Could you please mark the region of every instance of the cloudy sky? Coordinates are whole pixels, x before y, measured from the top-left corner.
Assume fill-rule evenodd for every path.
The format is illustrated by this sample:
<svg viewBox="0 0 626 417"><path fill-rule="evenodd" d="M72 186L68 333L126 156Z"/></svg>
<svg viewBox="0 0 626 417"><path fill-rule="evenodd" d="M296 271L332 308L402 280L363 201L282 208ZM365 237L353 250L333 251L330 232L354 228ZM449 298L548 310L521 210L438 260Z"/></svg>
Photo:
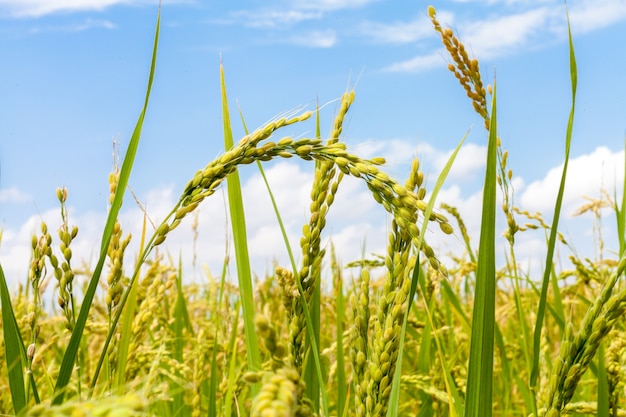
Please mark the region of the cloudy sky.
<svg viewBox="0 0 626 417"><path fill-rule="evenodd" d="M357 99L346 120L343 138L353 152L365 157L386 156L391 174L403 180L413 156L419 156L431 184L458 141L469 131L467 141L439 199L459 208L477 244L486 137L482 123L447 68L447 58L426 14L428 3L366 0L228 1L172 0L163 2L160 46L153 92L130 185L156 223L171 209L189 178L223 151L218 66L223 59L232 112L240 106L250 129L295 108L313 109L317 100L322 104L323 131L328 133L340 94L354 86ZM74 261L94 262L107 209L109 173L113 166L112 139L119 140L125 150L143 102L158 8L156 0L0 0L0 220L3 226L0 261L11 283L26 279L30 239L43 218L54 231L60 223L55 189L64 185L69 189L70 222L81 228L74 246ZM434 2L441 24L452 27L479 61L485 83L492 83L497 72L500 135L515 174L515 203L524 209L551 217L563 158L565 131L571 100L565 7L561 0L459 0ZM578 101L562 230L581 255L594 257L591 216L571 217L587 196L599 198L601 189L621 191L624 175L624 135L626 127L626 49L626 0L570 0L568 4L578 63ZM333 240L343 263L357 259L365 246L367 254L383 252L388 218L372 199L364 184L346 180L330 215L327 237ZM200 208L196 267L191 266L193 255L191 221L184 223L168 241L167 248L175 258L181 252L189 275L201 278L203 265L219 273L224 255L227 229L223 196L220 191ZM284 265L287 257L269 201L256 167L241 170L254 270L262 276L275 258ZM307 215L311 165L285 159L265 165L294 246ZM539 266L546 254L543 233L526 233L519 243L519 258ZM130 195L126 197L121 225L138 239L142 214ZM443 239L434 230L427 236L443 253L460 247L459 235ZM614 221L607 211L603 224L608 257L615 248ZM315 125L309 121L285 132L297 136L313 135ZM235 117L235 136L244 134Z"/></svg>

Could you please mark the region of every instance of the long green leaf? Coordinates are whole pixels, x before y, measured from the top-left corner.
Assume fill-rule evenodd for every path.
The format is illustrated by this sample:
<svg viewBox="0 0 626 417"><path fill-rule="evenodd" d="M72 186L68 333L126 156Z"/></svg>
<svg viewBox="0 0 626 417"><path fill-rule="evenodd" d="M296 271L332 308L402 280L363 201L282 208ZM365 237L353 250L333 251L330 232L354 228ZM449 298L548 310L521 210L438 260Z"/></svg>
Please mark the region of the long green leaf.
<svg viewBox="0 0 626 417"><path fill-rule="evenodd" d="M0 264L0 298L2 313L2 322L5 350L10 390L14 409L16 414L23 412L26 408L26 397L23 372L24 364L23 360L25 360L23 339L19 330L12 306L4 272Z"/></svg>
<svg viewBox="0 0 626 417"><path fill-rule="evenodd" d="M176 280L177 291L173 327L174 338L172 351L174 359L180 363L185 363L184 352L185 343L184 330L188 331L192 337L194 334L190 321L186 304L186 300L184 295L182 282L183 278L182 273L182 256L179 255L179 262ZM188 404L185 403L184 396L184 387L176 380L170 382L170 387L172 398L172 407L175 415L186 417L191 416L191 410ZM175 375L180 378L183 378L179 371L175 370Z"/></svg>
<svg viewBox="0 0 626 417"><path fill-rule="evenodd" d="M151 66L144 105L141 111L126 152L120 173L117 189L106 222L102 238L100 253L98 261L84 297L76 324L66 351L64 355L55 386L53 404L57 405L63 403L65 390L70 380L82 336L92 302L99 283L101 273L106 259L107 251L117 217L122 205L123 199L133 165L141 134L144 119L148 104L155 71L160 25L160 8L157 20Z"/></svg>
<svg viewBox="0 0 626 417"><path fill-rule="evenodd" d="M238 170L227 176L227 186L229 206L235 251L236 265L243 312L245 339L249 367L252 372L261 370L261 358L254 321L255 310L253 296L252 277L248 250L245 217ZM223 64L220 64L220 74L225 150L231 149L234 145L227 98ZM259 384L252 384L252 391L253 397L258 392Z"/></svg>
<svg viewBox="0 0 626 417"><path fill-rule="evenodd" d="M623 254L626 249L626 171L622 174L624 178L623 184L621 205L617 205L617 197L614 198L615 202L615 209L617 230L619 245L619 255ZM624 165L626 168L626 137L625 139L624 146L625 150L624 155L625 161Z"/></svg>
<svg viewBox="0 0 626 417"><path fill-rule="evenodd" d="M494 81L488 146L487 161L483 194L483 201L480 238L473 313L469 363L466 393L466 402L464 416L469 417L490 417L492 413L492 390L494 353L495 297L496 278L495 271L496 189L497 165L497 124L496 101L496 86Z"/></svg>
<svg viewBox="0 0 626 417"><path fill-rule="evenodd" d="M567 125L565 147L565 157L558 194L557 196L546 256L544 276L543 277L541 293L538 306L534 335L533 346L533 363L530 380L531 391L536 392L536 388L539 374L539 357L543 324L545 313L550 274L552 269L554 252L556 243L558 228L569 160L570 149L574 118L576 98L577 80L577 68L571 31L568 14L568 30L570 65L570 73L572 96L572 103Z"/></svg>

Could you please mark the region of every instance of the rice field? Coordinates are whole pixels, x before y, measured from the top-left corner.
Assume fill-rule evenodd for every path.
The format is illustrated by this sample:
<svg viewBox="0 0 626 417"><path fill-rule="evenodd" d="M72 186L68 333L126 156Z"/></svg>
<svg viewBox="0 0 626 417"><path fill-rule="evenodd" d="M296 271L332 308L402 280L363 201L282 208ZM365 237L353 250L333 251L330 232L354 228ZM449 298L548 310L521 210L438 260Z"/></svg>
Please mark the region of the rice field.
<svg viewBox="0 0 626 417"><path fill-rule="evenodd" d="M544 416L577 415L626 416L623 375L626 344L623 316L626 309L626 288L621 281L626 257L593 260L571 257L572 270L559 270L553 262L556 247L567 244L558 231L576 101L577 69L571 33L569 43L572 102L564 143L566 156L551 223L512 204L512 173L498 136L496 85L483 85L478 60L469 56L462 42L451 29L441 26L432 5L427 12L449 55L450 69L484 126L488 144L478 247L471 246L461 212L436 200L462 142L457 147L432 188L427 190L419 159L414 159L406 178L397 180L386 174L384 158L363 159L342 141L342 124L355 98L355 91L344 92L328 138L321 136L319 112L305 112L271 121L234 142L224 69L220 68L225 152L196 172L183 189L175 206L153 233L145 225L134 264L123 262L131 237L117 220L137 151L157 61L160 17L156 25L152 62L144 105L120 166L114 166L109 178L110 206L95 268L86 272L72 256L72 242L78 231L67 214L68 189L56 190L63 224L42 225L33 236L28 279L13 292L0 267L0 294L3 336L0 340L0 415L41 416L432 416ZM308 162L314 173L308 222L303 225L299 246L291 247L282 229L291 261L261 279L252 279L246 239L246 222L237 167L255 163L263 175L263 161L297 157ZM226 185L237 269L236 284L227 275L227 258L221 275L207 275L201 284L186 281L179 264L159 251L173 230L221 187ZM346 176L362 180L391 219L386 253L341 266L332 248L321 245L328 214ZM515 237L529 229L545 230L546 267L542 276L531 276L517 266ZM615 253L625 253L625 197L615 202L608 195L581 208L597 215L604 206L614 211L619 240ZM458 235L467 247L444 266L439 253L426 240L426 232ZM496 229L496 216L507 218L508 262L496 266L495 243L502 231ZM294 138L280 135L283 126L315 123L315 137ZM45 287L54 287L52 299L43 299ZM321 281L332 284L322 291ZM282 228L280 210L274 209Z"/></svg>

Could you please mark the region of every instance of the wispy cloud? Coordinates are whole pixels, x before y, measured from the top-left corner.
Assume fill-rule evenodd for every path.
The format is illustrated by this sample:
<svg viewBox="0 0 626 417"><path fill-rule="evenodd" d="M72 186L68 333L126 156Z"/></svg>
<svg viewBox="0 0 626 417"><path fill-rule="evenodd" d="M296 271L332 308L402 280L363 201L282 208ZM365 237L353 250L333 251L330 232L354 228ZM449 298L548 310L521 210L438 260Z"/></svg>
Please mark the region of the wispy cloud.
<svg viewBox="0 0 626 417"><path fill-rule="evenodd" d="M87 19L81 23L70 24L66 25L33 27L30 31L31 34L46 32L68 32L68 33L85 31L91 29L99 29L97 28L113 30L112 29L117 29L117 25L110 21L106 20L97 20Z"/></svg>
<svg viewBox="0 0 626 417"><path fill-rule="evenodd" d="M571 5L569 13L570 21L572 26L576 32L581 33L592 31L609 26L615 23L626 19L626 0L599 0L591 1L587 0L578 5Z"/></svg>
<svg viewBox="0 0 626 417"><path fill-rule="evenodd" d="M4 189L0 190L0 203L21 203L26 202L31 200L31 196L27 194L15 187L10 187L12 188Z"/></svg>
<svg viewBox="0 0 626 417"><path fill-rule="evenodd" d="M158 5L158 0L0 0L0 16L37 18L45 15L62 12L66 13L88 11L101 11L112 6L119 5L125 5L129 6L140 5ZM187 3L193 0L164 0L163 3Z"/></svg>
<svg viewBox="0 0 626 417"><path fill-rule="evenodd" d="M607 190L621 189L623 185L622 181L624 169L624 151L614 152L605 147L599 147L591 153L579 156L570 160L564 198L564 213L571 214L584 202L583 197L599 197L599 193L603 188ZM524 189L520 200L521 206L529 210L546 212L553 209L555 199L557 194L563 166L561 165L550 170L544 178L531 183Z"/></svg>
<svg viewBox="0 0 626 417"><path fill-rule="evenodd" d="M383 71L396 72L418 72L441 66L444 61L444 50L440 49L435 52L428 55L422 55L403 61L393 63L383 68Z"/></svg>
<svg viewBox="0 0 626 417"><path fill-rule="evenodd" d="M283 2L277 6L272 7L266 6L260 9L244 10L234 11L228 19L221 19L221 23L236 24L241 24L248 27L259 28L283 28L293 26L305 21L316 20L323 18L326 14L344 9L361 7L378 0L321 0L315 1L300 0L289 2Z"/></svg>
<svg viewBox="0 0 626 417"><path fill-rule="evenodd" d="M304 21L319 19L323 16L323 12L308 10L290 10L272 9L270 10L240 10L233 13L230 18L221 20L220 23L231 24L239 24L253 28L265 29L282 28L286 26L292 26Z"/></svg>
<svg viewBox="0 0 626 417"><path fill-rule="evenodd" d="M543 2L493 0L477 2L490 5L505 4L510 7L502 8L494 7L486 17L477 18L473 16L461 20L448 13L438 13L443 24L452 26L466 46L476 56L482 59L488 59L520 53L526 50L544 47L555 41L565 40L567 35L565 9L561 6L547 5ZM585 0L571 4L569 13L572 30L574 34L593 31L626 19L626 0L605 0L595 1ZM385 70L396 72L417 72L425 70L441 63L437 58L444 52L441 48L403 61L399 61L386 66ZM406 29L411 35L396 34L393 25L369 25L382 31L377 40L393 43L418 40L421 33L416 29L418 20L405 23L399 23L395 26ZM509 12L513 7L523 9L513 13Z"/></svg>
<svg viewBox="0 0 626 417"><path fill-rule="evenodd" d="M359 29L360 34L377 42L395 44L412 43L427 38L432 37L436 35L432 28L432 24L425 14L424 15L407 22L398 21L389 23L385 23L368 21L362 23ZM441 22L445 22L451 25L455 19L452 13L443 12L437 15Z"/></svg>
<svg viewBox="0 0 626 417"><path fill-rule="evenodd" d="M38 17L49 14L59 12L88 11L99 11L116 4L121 4L138 3L131 0L0 0L0 10L6 14L16 17Z"/></svg>
<svg viewBox="0 0 626 417"><path fill-rule="evenodd" d="M305 0L296 0L290 4L292 4L299 9L325 11L333 11L337 10L362 7L379 0L319 0L315 1Z"/></svg>
<svg viewBox="0 0 626 417"><path fill-rule="evenodd" d="M335 45L337 41L337 37L335 31L331 29L329 29L322 31L313 31L300 35L293 36L285 39L285 42L305 47L318 48L329 48Z"/></svg>
<svg viewBox="0 0 626 417"><path fill-rule="evenodd" d="M463 26L460 30L460 37L467 47L470 47L475 55L485 59L513 53L528 45L530 40L535 38L548 27L547 23L555 14L555 10L544 7L520 13L482 21L473 22Z"/></svg>

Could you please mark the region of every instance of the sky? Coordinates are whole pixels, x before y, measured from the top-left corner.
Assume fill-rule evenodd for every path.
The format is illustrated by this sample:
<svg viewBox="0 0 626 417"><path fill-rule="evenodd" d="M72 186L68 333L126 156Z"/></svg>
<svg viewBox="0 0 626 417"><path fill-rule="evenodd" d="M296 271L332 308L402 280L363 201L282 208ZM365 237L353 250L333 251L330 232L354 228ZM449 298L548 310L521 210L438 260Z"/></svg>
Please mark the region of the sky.
<svg viewBox="0 0 626 417"><path fill-rule="evenodd" d="M342 93L354 87L356 99L346 119L342 138L352 152L363 157L385 156L385 170L403 182L413 157L419 157L431 187L452 151L467 133L467 139L437 200L459 208L476 248L479 237L482 183L484 176L487 134L453 75L446 69L449 60L427 16L427 1L397 2L378 0L162 1L161 28L156 73L130 187L156 225L173 207L189 178L223 152L219 66L223 62L232 116L241 110L251 130L287 111L312 110L321 103L322 132L329 132ZM56 187L67 186L70 223L79 226L72 263L94 265L107 212L108 176L114 165L113 140L118 141L123 155L143 105L159 4L153 0L0 0L0 220L2 227L0 262L10 283L26 282L31 237L42 220L55 232L61 223ZM571 104L566 8L561 0L432 0L442 25L452 28L480 64L484 83L497 81L499 134L514 174L515 205L551 220L565 151L565 132ZM576 209L605 190L612 196L623 188L626 120L626 48L626 0L571 0L567 4L578 66L578 90L568 178L560 229L580 256L598 257L594 244L594 218L590 215L574 216ZM361 182L345 180L329 215L325 244L332 241L343 264L360 258L361 254L383 253L390 219ZM170 236L161 252L183 260L187 276L197 280L220 272L230 238L222 188L198 208L198 240L194 245L191 216ZM255 166L246 166L241 173L253 270L262 278L277 263L288 265L286 252L265 187ZM301 226L306 222L313 166L290 159L268 162L265 167L293 246L297 248ZM535 273L545 261L545 237L542 231L520 235L516 250L522 268ZM128 193L120 219L124 230L134 235L126 263L131 266L141 231L142 210ZM441 257L462 251L459 233L445 237L435 228L426 235ZM606 257L616 257L615 220L608 209L601 220ZM311 120L276 134L307 138L316 132ZM232 117L235 139L245 134L238 117ZM569 250L561 249L558 261L566 264ZM500 232L506 226L499 212Z"/></svg>

